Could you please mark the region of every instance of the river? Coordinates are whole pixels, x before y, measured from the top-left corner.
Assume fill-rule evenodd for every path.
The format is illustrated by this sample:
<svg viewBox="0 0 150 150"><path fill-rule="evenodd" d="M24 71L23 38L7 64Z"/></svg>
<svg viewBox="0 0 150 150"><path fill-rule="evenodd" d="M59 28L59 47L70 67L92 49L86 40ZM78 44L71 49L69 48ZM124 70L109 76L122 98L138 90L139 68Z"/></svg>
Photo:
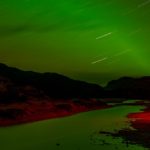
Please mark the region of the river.
<svg viewBox="0 0 150 150"><path fill-rule="evenodd" d="M91 111L74 115L72 116L62 118L54 119L27 124L15 126L10 127L0 128L0 149L3 150L12 150L10 149L17 150L55 150L117 150L115 149L122 150L144 150L144 148L137 145L128 145L128 146L124 143L122 138L114 138L110 136L105 135L98 133L101 131L105 131L110 132L117 131L124 128L128 128L130 126L129 122L127 118L127 114L135 112L139 112L142 106L131 106L125 105L127 106L118 106L106 109L100 110Z"/></svg>

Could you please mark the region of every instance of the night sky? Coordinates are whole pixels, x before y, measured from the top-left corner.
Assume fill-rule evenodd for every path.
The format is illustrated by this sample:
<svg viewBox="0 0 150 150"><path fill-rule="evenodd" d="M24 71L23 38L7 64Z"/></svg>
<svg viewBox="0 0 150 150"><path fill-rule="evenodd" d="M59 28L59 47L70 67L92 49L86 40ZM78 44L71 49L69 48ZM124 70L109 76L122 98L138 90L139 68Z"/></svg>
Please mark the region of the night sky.
<svg viewBox="0 0 150 150"><path fill-rule="evenodd" d="M85 80L85 81L104 84L109 80L115 79L124 76L131 76L135 77L147 75L150 75L150 0L0 0L0 62L5 63L11 66L18 67L25 70L30 70L42 72L55 72L66 75L75 79Z"/></svg>

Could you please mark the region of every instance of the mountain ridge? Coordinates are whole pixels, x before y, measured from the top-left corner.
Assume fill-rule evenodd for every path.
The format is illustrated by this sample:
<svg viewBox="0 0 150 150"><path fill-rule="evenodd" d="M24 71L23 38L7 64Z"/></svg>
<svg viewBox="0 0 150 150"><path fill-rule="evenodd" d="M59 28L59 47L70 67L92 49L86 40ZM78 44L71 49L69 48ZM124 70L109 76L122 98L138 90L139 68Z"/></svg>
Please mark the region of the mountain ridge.
<svg viewBox="0 0 150 150"><path fill-rule="evenodd" d="M78 98L76 97L86 98L101 97L104 92L103 88L101 86L94 84L89 83L82 81L74 80L65 76L55 73L48 73L50 72L43 73L39 73L31 71L23 71L19 69L10 67L1 63L0 66L0 73L1 79L0 83L3 83L3 81L2 77L10 81L9 82L14 85L12 86L7 87L10 88L15 92L15 88L17 87L18 88L26 86L31 86L35 88L39 91L41 91L50 97L55 98ZM9 95L9 93L6 94ZM2 85L1 88L2 90Z"/></svg>
<svg viewBox="0 0 150 150"><path fill-rule="evenodd" d="M1 63L0 66L0 126L5 126L31 122L41 120L72 115L76 113L97 109L102 109L112 107L109 103L117 103L122 104L122 102L128 99L150 99L150 77L135 78L127 77L123 77L117 80L113 80L108 83L106 87L101 87L100 85L88 83L83 81L74 80L65 76L54 73L39 73L31 71L23 71L19 69L11 67Z"/></svg>

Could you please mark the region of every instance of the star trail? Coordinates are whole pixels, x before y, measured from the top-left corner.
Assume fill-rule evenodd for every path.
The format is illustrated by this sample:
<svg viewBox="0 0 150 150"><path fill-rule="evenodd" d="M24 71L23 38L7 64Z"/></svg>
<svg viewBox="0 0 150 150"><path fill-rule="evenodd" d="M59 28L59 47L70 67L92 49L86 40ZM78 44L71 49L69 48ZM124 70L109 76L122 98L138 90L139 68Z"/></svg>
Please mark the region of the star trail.
<svg viewBox="0 0 150 150"><path fill-rule="evenodd" d="M150 45L149 41L150 37L150 0L125 0L127 1L119 0L58 0L24 0L20 1L16 0L6 0L0 2L0 62L27 70L32 70L42 72L55 72L63 74L73 78L98 83L105 83L110 80L124 76L141 76L150 75L150 71L149 67L150 61L149 57L150 55Z"/></svg>

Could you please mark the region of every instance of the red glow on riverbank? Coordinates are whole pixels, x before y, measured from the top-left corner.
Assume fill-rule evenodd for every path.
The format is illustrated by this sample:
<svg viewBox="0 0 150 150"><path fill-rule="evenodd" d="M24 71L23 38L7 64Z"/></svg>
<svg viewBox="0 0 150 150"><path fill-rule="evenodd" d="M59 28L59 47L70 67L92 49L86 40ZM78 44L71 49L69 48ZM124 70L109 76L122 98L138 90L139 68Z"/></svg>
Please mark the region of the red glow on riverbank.
<svg viewBox="0 0 150 150"><path fill-rule="evenodd" d="M144 112L136 113L130 114L129 113L128 118L139 122L145 122L146 124L146 122L149 123L150 123L150 112L146 112L148 111Z"/></svg>
<svg viewBox="0 0 150 150"><path fill-rule="evenodd" d="M20 124L25 123L29 123L37 121L45 120L47 119L63 117L68 116L82 112L83 112L100 109L108 108L111 107L103 103L96 101L95 101L92 99L87 100L87 101L83 99L80 99L80 103L82 102L86 103L84 105L75 103L70 100L69 99L66 103L62 100L56 101L58 102L44 101L30 101L23 103L15 103L7 105L4 104L0 105L0 110L1 116L3 113L4 117L2 118L0 118L0 126L7 126Z"/></svg>

